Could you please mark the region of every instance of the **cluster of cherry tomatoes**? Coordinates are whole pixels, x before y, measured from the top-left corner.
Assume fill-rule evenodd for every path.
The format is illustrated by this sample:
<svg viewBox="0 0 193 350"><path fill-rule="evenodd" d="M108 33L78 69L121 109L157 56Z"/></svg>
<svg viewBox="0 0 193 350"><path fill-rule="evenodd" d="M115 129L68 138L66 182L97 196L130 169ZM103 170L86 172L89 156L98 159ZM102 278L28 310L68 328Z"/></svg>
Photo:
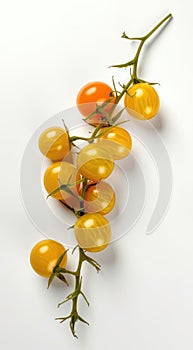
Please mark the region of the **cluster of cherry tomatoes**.
<svg viewBox="0 0 193 350"><path fill-rule="evenodd" d="M128 156L132 148L132 139L128 131L122 127L119 121L122 111L116 112L116 108L123 96L125 109L133 118L149 120L154 117L158 112L160 104L159 97L152 84L138 78L137 69L139 55L145 42L161 25L172 18L170 13L144 37L130 39L124 32L122 37L131 40L138 40L140 44L133 60L113 67L123 68L133 65L130 82L122 86L122 92L117 91L113 78L113 88L102 82L92 82L82 87L77 96L77 106L86 123L92 125L93 131L90 137L84 137L80 135L71 135L66 125L62 128L58 126L54 126L43 131L39 138L39 148L43 156L47 157L51 162L44 174L43 181L47 195L62 203L65 207L74 212L76 219L73 227L79 253L79 261L76 271L70 271L66 269L67 259L67 249L60 243L49 239L41 241L34 246L30 255L31 266L39 275L49 278L48 287L55 276L67 283L65 276L68 273L75 276L75 290L67 296L64 302L72 300L72 309L70 315L59 319L62 322L70 318L70 325L72 333L75 337L75 324L78 320L87 323L79 314L77 308L77 301L80 294L88 302L81 288L82 279L81 274L82 263L86 261L99 270L100 266L95 260L86 254L86 252L96 253L103 250L109 245L111 238L111 227L106 215L111 212L116 204L116 194L110 183L106 181L113 171L115 162ZM79 140L86 141L81 149L75 143ZM69 151L77 155L72 157L73 161L68 160Z"/></svg>
<svg viewBox="0 0 193 350"><path fill-rule="evenodd" d="M42 154L53 162L46 170L44 174L44 185L47 193L57 200L61 201L67 207L73 210L77 217L74 227L74 232L78 245L85 250L91 252L97 252L106 248L110 242L111 236L111 230L110 225L105 215L109 213L113 208L115 204L116 195L114 190L108 182L104 181L112 173L114 166L114 161L122 159L128 156L132 147L132 139L127 130L117 125L109 124L109 119L116 100L113 90L107 84L100 82L95 82L85 85L79 92L77 98L77 107L88 123L93 125L93 127L98 129L92 140L88 139L88 144L81 149L77 156L75 164L65 160L73 146L71 141L80 137L70 137L67 129L56 126L47 129L39 136L39 148ZM143 83L132 85L125 94L125 106L129 113L138 118L150 119L158 112L159 106L159 98L155 89L150 85ZM44 240L36 245L32 250L31 255L31 264L35 271L41 275L48 277L61 253L61 244L51 240ZM65 267L67 260L67 254L62 262ZM97 106L104 106L101 112Z"/></svg>

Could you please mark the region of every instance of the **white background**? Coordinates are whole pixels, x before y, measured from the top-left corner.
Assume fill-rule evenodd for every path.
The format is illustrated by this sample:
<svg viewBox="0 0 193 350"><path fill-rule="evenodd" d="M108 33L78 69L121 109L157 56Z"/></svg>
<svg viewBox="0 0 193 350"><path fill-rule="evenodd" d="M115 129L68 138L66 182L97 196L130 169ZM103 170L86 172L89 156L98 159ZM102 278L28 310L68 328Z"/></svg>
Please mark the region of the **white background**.
<svg viewBox="0 0 193 350"><path fill-rule="evenodd" d="M192 200L193 196L192 135L192 68L193 56L191 40L193 35L192 4L190 0L131 1L85 0L56 0L12 1L1 1L0 12L0 50L1 180L0 184L1 202L0 239L1 259L0 282L0 340L2 349L74 349L125 348L134 350L193 349L193 229ZM68 307L58 310L56 305L66 294L61 284L55 283L47 292L46 281L34 274L29 265L29 253L33 245L43 237L33 226L24 211L19 193L19 179L21 159L27 142L36 128L50 116L75 104L76 95L81 85L90 81L101 80L111 84L111 74L115 75L122 81L127 81L130 72L107 69L110 64L127 62L129 52L128 43L119 37L124 30L130 35L143 35L169 12L173 13L174 19L148 48L144 50L140 70L142 76L147 79L160 82L158 89L162 98L160 114L162 118L162 126L160 132L169 153L173 169L173 196L168 214L164 221L154 234L147 236L145 232L152 204L152 190L147 199L147 207L142 218L131 232L104 252L97 255L97 259L102 263L102 272L98 275L90 268L84 270L84 289L91 304L89 308L81 304L82 315L90 322L90 326L77 326L78 340L72 337L67 324L59 324L53 319L68 311Z"/></svg>

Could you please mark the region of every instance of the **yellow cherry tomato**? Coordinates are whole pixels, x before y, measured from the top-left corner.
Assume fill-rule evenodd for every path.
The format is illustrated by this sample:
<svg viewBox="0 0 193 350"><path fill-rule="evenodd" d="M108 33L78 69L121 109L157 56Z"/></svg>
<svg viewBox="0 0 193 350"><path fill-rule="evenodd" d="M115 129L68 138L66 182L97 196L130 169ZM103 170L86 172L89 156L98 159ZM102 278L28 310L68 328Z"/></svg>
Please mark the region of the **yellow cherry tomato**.
<svg viewBox="0 0 193 350"><path fill-rule="evenodd" d="M104 215L108 214L113 208L115 204L115 193L112 187L107 183L103 181L98 182L100 183L94 183L89 185L87 190L86 191L84 199L85 199L85 209L86 213L94 213L96 212L101 214Z"/></svg>
<svg viewBox="0 0 193 350"><path fill-rule="evenodd" d="M111 235L111 230L110 225L108 221L103 215L96 213L90 213L82 216L77 220L74 227L76 239L80 247L87 251L92 252L98 252L105 249L108 245L110 243Z"/></svg>
<svg viewBox="0 0 193 350"><path fill-rule="evenodd" d="M42 132L42 133L39 138L39 148L42 154L48 158L53 161L57 161L61 160L67 155L70 150L70 147L69 140L67 132L63 129L59 127L51 127Z"/></svg>
<svg viewBox="0 0 193 350"><path fill-rule="evenodd" d="M76 168L70 163L66 162L57 162L52 164L46 169L44 176L44 186L48 194L52 192L62 184L65 184L70 183L72 186L69 187L72 192L76 195L78 196L78 192L79 190L80 184L74 184L81 179L80 174ZM64 202L70 206L75 207L75 206L79 208L79 201L70 194L63 190L61 190L52 195L53 198L60 200Z"/></svg>
<svg viewBox="0 0 193 350"><path fill-rule="evenodd" d="M98 182L99 180L107 178L111 173L113 171L114 165L113 158L105 148L105 146L101 141L100 145L99 143L93 143L86 146L79 152L77 159L77 165L78 169L82 175L86 178L91 180L95 182Z"/></svg>
<svg viewBox="0 0 193 350"><path fill-rule="evenodd" d="M63 246L63 245L53 240L47 239L48 240L43 240L39 242L35 245L31 251L30 258L30 262L32 267L35 272L41 276L46 277L48 278L53 271L53 269L55 266L59 258L66 250ZM65 267L67 263L67 253L66 253L63 258L62 263L61 261L60 267Z"/></svg>
<svg viewBox="0 0 193 350"><path fill-rule="evenodd" d="M158 95L155 89L150 85L146 83L139 83L134 85L128 89L126 94L125 95L125 101L124 99L125 106L129 114L138 119L150 119L152 118L158 113L160 105L160 100Z"/></svg>
<svg viewBox="0 0 193 350"><path fill-rule="evenodd" d="M124 129L120 127L116 126L110 128L109 127L103 128L100 131L101 137L97 139L99 143L99 145L101 141L106 142L106 148L110 153L112 155L113 159L118 160L125 158L130 153L132 146L132 140L130 134Z"/></svg>

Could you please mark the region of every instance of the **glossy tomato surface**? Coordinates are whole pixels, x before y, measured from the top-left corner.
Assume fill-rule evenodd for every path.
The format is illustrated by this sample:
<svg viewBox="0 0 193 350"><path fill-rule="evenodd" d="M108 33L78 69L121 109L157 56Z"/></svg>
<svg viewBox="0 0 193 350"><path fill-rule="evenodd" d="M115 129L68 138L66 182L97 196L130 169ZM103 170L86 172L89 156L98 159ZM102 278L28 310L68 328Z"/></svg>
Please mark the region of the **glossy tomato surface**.
<svg viewBox="0 0 193 350"><path fill-rule="evenodd" d="M115 99L113 95L113 92L110 86L103 82L97 82L91 82L83 86L80 90L77 96L77 101L76 99L77 106L80 112L84 117L88 117L90 114L96 111L96 104L98 105L102 105L105 101L109 101L108 105L104 107L104 110L108 113L111 108L113 103ZM106 124L106 119L105 121L104 119L104 115L100 113L96 113L96 114L91 117L92 118L87 119L87 122L95 125L99 124L103 119L104 121L104 124Z"/></svg>
<svg viewBox="0 0 193 350"><path fill-rule="evenodd" d="M97 139L99 145L101 141L106 142L106 148L110 153L112 155L113 159L118 160L125 158L130 153L132 146L132 140L130 134L124 129L120 127L116 126L108 128L110 127L102 128L100 131L101 137Z"/></svg>
<svg viewBox="0 0 193 350"><path fill-rule="evenodd" d="M100 145L99 143L93 143L86 146L79 152L77 159L77 167L80 173L86 178L96 182L109 176L113 170L114 166L114 162L112 157L109 153L105 148L105 146L101 141Z"/></svg>
<svg viewBox="0 0 193 350"><path fill-rule="evenodd" d="M48 240L43 240L39 242L35 245L31 251L30 258L30 262L32 267L35 272L41 276L45 277L49 277L53 270L59 258L66 250L63 246L63 245L53 240L46 239ZM62 261L60 265L60 267L65 267L67 262L67 254L65 254Z"/></svg>
<svg viewBox="0 0 193 350"><path fill-rule="evenodd" d="M39 138L39 148L42 154L48 158L53 161L59 161L63 159L68 153L70 150L70 146L67 132L63 129L59 127L51 127L42 132L42 133Z"/></svg>
<svg viewBox="0 0 193 350"><path fill-rule="evenodd" d="M100 183L94 183L89 185L87 190L86 191L84 199L85 199L85 211L88 213L94 213L96 212L101 214L104 215L108 214L113 208L115 204L115 193L111 185L106 182L102 181L98 182Z"/></svg>
<svg viewBox="0 0 193 350"><path fill-rule="evenodd" d="M129 114L130 114L137 119L150 119L152 118L158 113L160 105L160 100L158 94L154 88L150 85L146 83L140 83L134 85L128 89L126 94L125 95L125 101L124 99L125 106Z"/></svg>
<svg viewBox="0 0 193 350"><path fill-rule="evenodd" d="M80 174L75 167L71 163L65 162L58 162L51 164L46 170L44 176L44 186L48 194L49 194L61 185L64 184L70 184L70 190L76 195L78 195L79 188L79 184L76 185L76 182L80 180ZM74 207L74 205L78 206L78 202L75 203L74 198L72 195L67 192L63 190L60 191L52 195L53 198L66 202L69 205Z"/></svg>
<svg viewBox="0 0 193 350"><path fill-rule="evenodd" d="M108 245L110 243L111 235L111 230L110 225L108 221L103 215L96 213L90 213L82 216L77 220L74 227L76 239L80 247L90 252L98 252L105 249Z"/></svg>

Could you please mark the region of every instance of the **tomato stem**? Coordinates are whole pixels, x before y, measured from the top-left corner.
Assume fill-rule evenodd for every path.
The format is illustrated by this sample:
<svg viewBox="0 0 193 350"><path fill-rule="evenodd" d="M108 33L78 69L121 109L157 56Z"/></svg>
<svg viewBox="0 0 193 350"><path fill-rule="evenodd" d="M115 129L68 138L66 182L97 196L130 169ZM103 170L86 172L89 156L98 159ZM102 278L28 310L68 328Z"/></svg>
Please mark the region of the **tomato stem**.
<svg viewBox="0 0 193 350"><path fill-rule="evenodd" d="M104 126L104 124L102 121L98 126L97 124L97 128L96 126L90 137L73 136L70 136L70 141L71 143L75 141L80 140L87 141L89 143L93 143L99 130Z"/></svg>
<svg viewBox="0 0 193 350"><path fill-rule="evenodd" d="M112 119L111 121L110 117L111 119L111 114L106 112L103 108L102 105L99 110L100 110L100 112L104 114L105 124L103 121L96 126L90 137L72 136L69 137L69 138L71 145L74 141L81 140L87 141L89 143L93 143L96 138L99 138L103 136L103 133L99 134L98 133L105 125L106 127L105 123L108 121L107 127L111 127L115 126L115 123L120 117L124 109L124 108L115 115ZM114 108L114 105L111 107ZM116 125L119 125L118 122ZM124 88L126 89L126 87ZM126 90L124 91L126 92Z"/></svg>
<svg viewBox="0 0 193 350"><path fill-rule="evenodd" d="M144 36L140 38L135 38L135 40L139 40L141 41L139 45L138 49L135 56L133 60L133 71L132 75L133 81L135 83L141 82L140 81L137 76L137 72L139 56L143 46L146 41L161 25L167 21L167 20L172 18L172 16L173 15L169 14L161 21L148 33ZM132 38L131 40L133 40Z"/></svg>
<svg viewBox="0 0 193 350"><path fill-rule="evenodd" d="M164 23L172 18L172 14L168 14L165 18L160 21L152 30L145 35L141 37L135 37L131 38L126 35L125 32L122 34L122 38L123 38L134 41L136 40L140 41L137 51L133 59L126 63L112 66L111 67L121 68L125 68L129 66L133 66L133 71L131 75L131 78L122 91L117 97L116 95L115 104L118 104L121 99L129 87L133 84L135 84L141 82L146 82L146 81L139 79L137 73L139 57L143 46L146 41L154 32L158 30L158 28L164 24ZM153 83L148 83L151 84Z"/></svg>
<svg viewBox="0 0 193 350"><path fill-rule="evenodd" d="M60 320L61 323L67 320L68 319L70 319L70 328L73 335L73 336L77 338L77 336L75 330L75 325L77 321L80 321L86 324L88 324L88 322L81 317L78 312L78 299L80 295L81 295L89 307L89 303L85 295L82 290L82 279L81 272L82 266L84 261L86 261L94 267L95 267L98 273L100 270L100 266L95 260L88 256L80 246L76 246L79 250L79 259L78 263L77 268L75 271L71 271L64 268L62 268L58 265L57 264L54 268L51 277L53 274L57 276L55 277L63 276L66 274L70 274L75 276L75 282L74 291L67 296L64 301L60 302L57 307L59 307L63 304L71 300L72 302L72 306L70 314L68 316L56 318L56 320ZM53 278L48 279L51 281L49 285L50 285L53 279ZM60 257L58 261L62 261Z"/></svg>
<svg viewBox="0 0 193 350"><path fill-rule="evenodd" d="M61 203L66 207L72 211L76 216L77 217L79 217L84 214L84 199L86 188L87 183L87 179L86 178L82 178L82 179L73 183L62 184L50 193L48 194L47 198L48 198L54 194L58 193L59 191L63 191L69 194L78 201L79 205L79 207L76 211L72 206L68 205L65 201L60 200ZM78 195L71 190L70 187L74 186L82 182L83 183L82 192L81 196Z"/></svg>

